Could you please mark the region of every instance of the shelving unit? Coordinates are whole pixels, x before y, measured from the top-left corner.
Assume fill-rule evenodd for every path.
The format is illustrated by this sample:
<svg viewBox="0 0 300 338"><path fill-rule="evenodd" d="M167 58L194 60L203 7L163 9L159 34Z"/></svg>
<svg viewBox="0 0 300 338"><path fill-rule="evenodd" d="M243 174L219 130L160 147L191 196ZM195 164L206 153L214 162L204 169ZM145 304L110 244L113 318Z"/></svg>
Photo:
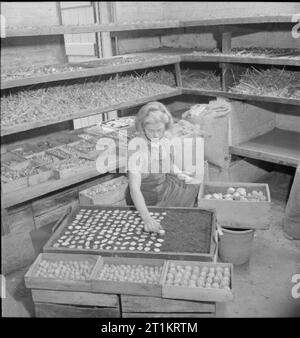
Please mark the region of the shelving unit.
<svg viewBox="0 0 300 338"><path fill-rule="evenodd" d="M253 158L284 165L297 167L299 163L300 159L300 133L274 128L273 130L267 133L250 140L242 143L236 146L231 146L230 149L231 153L236 155Z"/></svg>
<svg viewBox="0 0 300 338"><path fill-rule="evenodd" d="M128 54L124 56L119 56L103 59L101 60L103 65L98 61L93 61L73 64L71 63L66 65L71 66L81 67L85 69L62 72L64 73L44 75L32 76L20 79L8 80L1 81L1 89L5 89L21 87L45 83L75 79L92 77L102 75L113 74L135 70L144 69L175 64L181 61L180 56L171 56L157 55L157 57L149 58L149 61L146 60L138 61L139 56L136 54ZM124 64L114 64L114 62L119 62ZM134 58L138 60L132 61L129 60ZM57 65L53 65L54 68Z"/></svg>
<svg viewBox="0 0 300 338"><path fill-rule="evenodd" d="M72 120L78 118L86 117L115 110L125 109L131 107L133 107L144 104L150 101L160 100L162 99L169 98L175 96L181 95L181 89L172 89L171 86L169 92L147 97L119 104L113 105L103 108L99 108L92 110L75 112L71 115L66 117L64 116L59 120L38 121L34 122L26 123L9 127L2 128L1 135L4 136L37 128L54 124L61 122Z"/></svg>
<svg viewBox="0 0 300 338"><path fill-rule="evenodd" d="M250 64L292 66L300 67L300 59L298 55L291 57L281 56L277 57L245 56L239 56L229 55L231 50L231 29L236 25L275 23L292 23L292 17L288 15L281 16L260 16L252 17L212 19L192 21L181 21L175 20L159 22L120 23L82 26L56 26L7 28L6 33L6 38L11 38L23 36L39 36L99 32L110 32L182 28L204 26L219 26L224 28L222 35L222 54L218 55L206 53L200 56L200 50L176 49L160 49L137 53L117 56L94 61L72 64L67 64L84 68L79 70L68 71L61 73L34 76L18 79L1 81L1 91L54 82L65 81L102 75L174 65L176 78L177 88L171 88L170 92L89 111L75 112L72 116L64 117L58 121L39 121L2 128L1 136L6 136L57 123L106 112L139 106L149 101L165 99L182 95L197 95L207 97L223 97L234 100L261 102L267 102L300 106L300 99L295 99L266 96L248 95L228 92L228 74L231 66L235 64ZM273 131L257 138L231 147L231 153L237 155L263 159L271 162L294 166L300 161L300 155L295 147L299 138L299 133L274 129ZM186 88L182 87L180 66L184 62L202 63L206 62L219 64L222 68L222 91L212 91ZM2 196L2 204L4 208L10 207L16 204L28 201L39 196L68 186L92 177L93 175L78 177L73 177L67 180L59 180L29 188L20 193L13 192ZM132 58L133 62L127 61Z"/></svg>

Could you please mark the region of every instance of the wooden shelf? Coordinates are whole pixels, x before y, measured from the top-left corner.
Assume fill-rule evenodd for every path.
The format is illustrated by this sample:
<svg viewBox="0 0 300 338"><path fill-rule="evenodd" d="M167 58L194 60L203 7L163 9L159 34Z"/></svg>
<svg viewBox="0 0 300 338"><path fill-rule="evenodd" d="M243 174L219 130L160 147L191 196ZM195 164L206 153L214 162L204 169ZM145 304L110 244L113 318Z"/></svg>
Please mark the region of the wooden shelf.
<svg viewBox="0 0 300 338"><path fill-rule="evenodd" d="M104 174L115 171L118 168L125 166L127 160L124 158L119 158L118 163L114 163L106 172L101 173L97 171L96 167L83 173L78 174L72 176L65 179L53 180L34 186L4 194L1 194L1 198L2 208L7 208L33 199L72 185Z"/></svg>
<svg viewBox="0 0 300 338"><path fill-rule="evenodd" d="M141 52L135 55L149 56L156 55L160 55L166 57L171 57L171 56L180 58L180 62L206 62L213 63L211 62L221 63L237 63L256 64L277 65L296 66L300 66L300 48L299 51L299 56L292 57L282 56L268 56L242 56L218 53L209 53L209 51L205 51L195 48L177 48L163 47L161 48L154 49L147 51Z"/></svg>
<svg viewBox="0 0 300 338"><path fill-rule="evenodd" d="M232 93L220 91L213 91L194 89L185 88L181 88L182 90L182 94L198 95L202 96L223 97L231 99L240 100L253 101L266 102L270 102L282 104L286 104L300 106L300 100L298 99L282 98L267 96L249 95L236 93Z"/></svg>
<svg viewBox="0 0 300 338"><path fill-rule="evenodd" d="M274 128L273 130L267 133L257 137L248 141L235 146L230 146L230 150L232 154L266 161L296 167L300 162L300 132L291 131Z"/></svg>
<svg viewBox="0 0 300 338"><path fill-rule="evenodd" d="M59 120L41 121L31 122L13 126L5 128L1 126L1 136L4 136L29 130L58 123L61 122L89 116L116 110L124 109L144 104L150 101L155 101L160 100L171 97L181 95L181 89L173 89L169 92L160 94L140 99L137 99L133 101L126 102L119 104L87 111L82 111L76 112L70 116L66 117L61 117L63 118Z"/></svg>
<svg viewBox="0 0 300 338"><path fill-rule="evenodd" d="M34 27L7 27L6 31L5 38L13 37L30 36L55 35L101 32L116 32L142 30L162 29L175 28L180 28L202 26L229 25L254 24L275 23L289 23L293 26L292 15L281 15L277 16L262 16L240 17L215 18L187 21L172 20L129 23L117 23L101 24L79 25L40 26Z"/></svg>
<svg viewBox="0 0 300 338"><path fill-rule="evenodd" d="M5 89L44 83L89 77L122 72L154 67L163 66L174 64L180 62L180 56L162 56L164 57L158 55L158 60L153 60L138 62L130 62L118 65L111 65L99 66L99 60L81 63L69 64L72 65L86 68L82 70L77 70L66 72L54 74L34 76L21 79L1 81L1 90ZM101 61L106 60L107 62L122 58L122 56L113 57L105 59L101 59ZM131 54L128 54L124 57L130 57ZM87 69L87 63L89 65Z"/></svg>
<svg viewBox="0 0 300 338"><path fill-rule="evenodd" d="M254 64L276 65L295 66L300 66L300 56L296 58L280 57L271 57L251 56L253 57L245 56L223 55L215 55L211 54L211 55L207 54L199 55L186 54L181 56L181 62L210 62L231 63Z"/></svg>

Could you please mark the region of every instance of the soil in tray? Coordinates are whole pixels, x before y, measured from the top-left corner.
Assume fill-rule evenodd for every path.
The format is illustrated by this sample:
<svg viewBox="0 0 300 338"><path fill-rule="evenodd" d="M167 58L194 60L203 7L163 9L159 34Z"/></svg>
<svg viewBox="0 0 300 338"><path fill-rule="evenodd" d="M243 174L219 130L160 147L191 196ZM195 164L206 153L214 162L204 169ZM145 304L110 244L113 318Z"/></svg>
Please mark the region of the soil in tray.
<svg viewBox="0 0 300 338"><path fill-rule="evenodd" d="M161 223L165 231L165 240L161 248L161 251L183 252L194 253L209 253L211 233L212 215L206 212L186 210L177 210L172 212L168 211L165 217Z"/></svg>
<svg viewBox="0 0 300 338"><path fill-rule="evenodd" d="M200 253L208 253L210 244L212 215L209 213L198 209L192 210L177 210L151 209L152 217L162 224L166 234L157 234L145 232L143 229L144 225L137 211L133 208L110 208L101 206L101 209L85 207L81 207L52 243L52 247L56 248L77 249L136 251L152 253L153 252L177 252Z"/></svg>

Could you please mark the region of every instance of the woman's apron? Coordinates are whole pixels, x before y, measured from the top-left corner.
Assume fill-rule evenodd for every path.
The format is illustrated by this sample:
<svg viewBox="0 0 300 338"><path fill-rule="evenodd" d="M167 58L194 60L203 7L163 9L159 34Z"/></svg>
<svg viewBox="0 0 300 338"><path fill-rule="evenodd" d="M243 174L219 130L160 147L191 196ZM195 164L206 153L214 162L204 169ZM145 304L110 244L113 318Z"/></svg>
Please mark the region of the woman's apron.
<svg viewBox="0 0 300 338"><path fill-rule="evenodd" d="M144 197L146 205L152 206L165 207L194 207L199 190L200 184L187 184L183 181L179 179L176 175L172 174L164 173L159 172L159 173L142 174L141 187L141 191ZM133 205L133 203L130 194L129 187L126 192L126 200L128 205ZM160 170L162 167L162 159L160 155L159 164Z"/></svg>

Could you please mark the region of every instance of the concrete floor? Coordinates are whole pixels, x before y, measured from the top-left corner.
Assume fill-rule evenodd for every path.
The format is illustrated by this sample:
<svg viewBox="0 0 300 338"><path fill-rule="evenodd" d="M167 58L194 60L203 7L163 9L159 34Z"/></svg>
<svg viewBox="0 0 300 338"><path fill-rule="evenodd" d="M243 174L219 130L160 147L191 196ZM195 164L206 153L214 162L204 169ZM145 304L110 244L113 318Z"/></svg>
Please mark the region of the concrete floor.
<svg viewBox="0 0 300 338"><path fill-rule="evenodd" d="M290 184L292 176L276 172L273 172L261 181L269 184L272 201L272 213L270 229L265 231L256 231L251 254L250 261L242 266L234 266L234 301L226 303L226 317L300 317L300 299L293 299L291 291L294 284L291 279L294 274L300 273L300 241L292 241L285 238L283 234L283 217ZM28 267L6 276L6 298L2 300L2 317L34 317L34 308L30 290L26 289L23 278L28 269Z"/></svg>

